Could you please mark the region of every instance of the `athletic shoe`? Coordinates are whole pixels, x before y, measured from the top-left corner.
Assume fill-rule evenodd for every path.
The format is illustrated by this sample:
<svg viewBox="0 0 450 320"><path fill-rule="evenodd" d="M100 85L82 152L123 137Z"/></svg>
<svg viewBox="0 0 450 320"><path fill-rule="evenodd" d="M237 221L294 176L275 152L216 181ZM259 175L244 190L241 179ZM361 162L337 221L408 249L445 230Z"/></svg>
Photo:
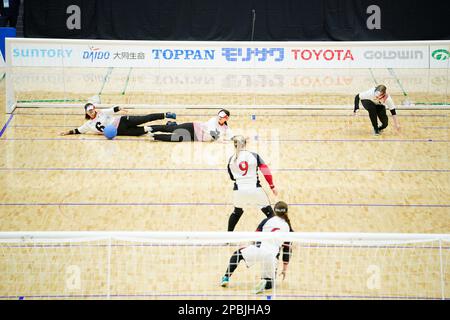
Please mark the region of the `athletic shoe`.
<svg viewBox="0 0 450 320"><path fill-rule="evenodd" d="M166 113L165 117L167 118L176 119L176 114L171 112L166 112Z"/></svg>
<svg viewBox="0 0 450 320"><path fill-rule="evenodd" d="M263 279L262 279L255 288L255 294L259 294L265 291L266 286L267 282L267 280Z"/></svg>
<svg viewBox="0 0 450 320"><path fill-rule="evenodd" d="M381 134L380 130L376 129L374 129L374 134L375 136L379 136Z"/></svg>
<svg viewBox="0 0 450 320"><path fill-rule="evenodd" d="M223 287L227 287L229 283L229 277L225 276L223 276L222 279L221 286Z"/></svg>
<svg viewBox="0 0 450 320"><path fill-rule="evenodd" d="M167 121L166 126L176 125L178 124L174 121Z"/></svg>
<svg viewBox="0 0 450 320"><path fill-rule="evenodd" d="M381 134L385 128L379 127L378 126L378 130Z"/></svg>

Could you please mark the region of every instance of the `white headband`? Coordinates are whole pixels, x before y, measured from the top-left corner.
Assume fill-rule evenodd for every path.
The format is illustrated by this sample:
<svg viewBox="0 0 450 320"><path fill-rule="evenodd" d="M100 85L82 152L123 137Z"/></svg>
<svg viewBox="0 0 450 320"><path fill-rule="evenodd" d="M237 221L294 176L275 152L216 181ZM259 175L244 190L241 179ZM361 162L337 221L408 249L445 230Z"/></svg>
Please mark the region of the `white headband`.
<svg viewBox="0 0 450 320"><path fill-rule="evenodd" d="M94 105L90 105L86 108L86 112L87 111L91 110L95 108Z"/></svg>
<svg viewBox="0 0 450 320"><path fill-rule="evenodd" d="M219 117L224 118L228 116L224 111L220 111L218 115Z"/></svg>

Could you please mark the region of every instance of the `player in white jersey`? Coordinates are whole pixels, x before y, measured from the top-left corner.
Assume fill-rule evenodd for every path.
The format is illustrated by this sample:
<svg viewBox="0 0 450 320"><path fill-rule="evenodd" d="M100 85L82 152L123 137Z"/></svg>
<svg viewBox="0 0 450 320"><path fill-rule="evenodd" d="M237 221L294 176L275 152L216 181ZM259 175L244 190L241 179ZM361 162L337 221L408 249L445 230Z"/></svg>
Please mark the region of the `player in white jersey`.
<svg viewBox="0 0 450 320"><path fill-rule="evenodd" d="M233 136L233 132L229 127L227 122L230 117L230 112L225 109L221 109L218 113L218 115L205 122L196 122L171 125L152 125L151 127L154 140L161 141L172 142L195 141L205 141L203 142L218 141L222 142L229 141ZM156 134L156 132L162 132L166 134Z"/></svg>
<svg viewBox="0 0 450 320"><path fill-rule="evenodd" d="M140 136L149 133L151 130L149 126L138 126L147 122L168 118L175 119L177 114L171 112L150 114L141 116L120 116L114 114L121 111L124 112L128 112L126 110L118 106L109 109L97 110L94 104L88 103L84 106L85 112L85 118L87 121L81 126L75 129L62 132L61 135L92 133L101 134L106 126L113 125L117 128L117 135L126 136Z"/></svg>
<svg viewBox="0 0 450 320"><path fill-rule="evenodd" d="M375 135L379 135L388 125L388 117L386 113L386 108L387 106L392 115L394 123L396 130L399 130L400 128L396 114L396 108L391 96L387 94L385 85L379 85L366 91L360 93L355 96L354 103L354 112L355 116L359 108L359 102L360 100L365 109L369 112L369 117L373 126ZM378 127L378 119L380 119L382 125Z"/></svg>
<svg viewBox="0 0 450 320"><path fill-rule="evenodd" d="M257 154L246 150L246 139L242 136L235 136L233 139L235 150L235 154L229 160L228 167L228 172L230 177L234 182L233 200L234 210L229 218L228 227L228 231L233 231L243 213L243 207L249 205L260 207L262 212L268 217L273 217L273 211L268 197L261 186L258 175L258 170L261 170L273 193L277 196L277 191L275 187L270 169L264 162L262 158Z"/></svg>
<svg viewBox="0 0 450 320"><path fill-rule="evenodd" d="M274 278L275 280L279 255L282 253L283 268L281 274L284 280L291 254L291 243L275 239L271 240L263 240L252 245L240 249L234 252L230 259L228 267L222 279L221 286L226 288L229 284L230 278L242 259L248 268L257 263L262 263L262 270L261 281L256 288L256 293L260 293L266 290L272 289ZM259 225L256 231L261 232L293 232L288 215L288 207L285 202L279 201L274 205L275 216L263 220Z"/></svg>

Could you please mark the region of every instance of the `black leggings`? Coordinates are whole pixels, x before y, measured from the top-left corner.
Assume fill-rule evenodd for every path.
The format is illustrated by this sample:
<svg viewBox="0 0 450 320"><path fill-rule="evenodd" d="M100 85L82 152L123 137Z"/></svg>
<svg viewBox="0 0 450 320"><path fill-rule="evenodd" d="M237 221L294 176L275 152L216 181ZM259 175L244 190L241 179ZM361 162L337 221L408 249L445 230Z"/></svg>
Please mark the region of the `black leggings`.
<svg viewBox="0 0 450 320"><path fill-rule="evenodd" d="M369 116L373 127L376 131L384 129L388 126L388 117L386 113L386 109L384 105L376 104L373 101L364 99L365 100L361 100L361 102L365 109L369 112ZM382 124L379 128L377 119L379 118Z"/></svg>
<svg viewBox="0 0 450 320"><path fill-rule="evenodd" d="M143 127L139 127L138 125L149 122L157 120L161 120L165 118L165 113L158 113L154 114L150 114L142 116L121 116L117 132L117 135L126 136L139 136L143 135L147 133Z"/></svg>
<svg viewBox="0 0 450 320"><path fill-rule="evenodd" d="M232 275L239 264L240 261L243 260L242 254L240 249L236 251L235 251L231 257L229 263L229 265L225 273L225 276L230 277Z"/></svg>
<svg viewBox="0 0 450 320"><path fill-rule="evenodd" d="M173 142L196 141L195 132L193 123L184 123L177 125L151 125L152 132L161 132L172 133L170 134L154 134L153 137L154 139L160 141Z"/></svg>
<svg viewBox="0 0 450 320"><path fill-rule="evenodd" d="M233 213L230 215L228 223L228 231L234 231L234 229L241 217L243 213L244 212L242 208L235 207ZM260 209L265 214L267 218L270 218L274 216L274 212L271 206L269 205Z"/></svg>

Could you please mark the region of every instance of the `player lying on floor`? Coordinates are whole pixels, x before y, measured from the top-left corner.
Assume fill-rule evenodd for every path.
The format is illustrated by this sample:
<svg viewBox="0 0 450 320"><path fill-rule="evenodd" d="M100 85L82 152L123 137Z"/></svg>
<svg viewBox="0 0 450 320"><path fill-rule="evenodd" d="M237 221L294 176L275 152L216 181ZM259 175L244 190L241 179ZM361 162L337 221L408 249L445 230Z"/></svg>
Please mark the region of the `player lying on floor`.
<svg viewBox="0 0 450 320"><path fill-rule="evenodd" d="M61 135L82 134L91 132L101 134L107 126L112 125L116 127L118 136L139 136L147 134L151 131L150 126L140 126L138 125L157 120L161 120L166 118L175 119L177 114L171 112L161 113L157 113L139 116L116 115L117 112L126 113L128 111L118 106L108 109L98 110L93 103L88 103L84 106L85 112L85 118L87 121L81 126L75 129L65 131L60 133Z"/></svg>
<svg viewBox="0 0 450 320"><path fill-rule="evenodd" d="M232 130L228 127L228 121L230 117L230 112L225 109L221 109L216 116L205 122L193 122L178 124L171 123L166 125L154 125L150 126L153 139L159 141L171 142L202 141L206 142L213 141L218 141L222 142L229 141L233 136ZM156 132L163 132L161 134Z"/></svg>

